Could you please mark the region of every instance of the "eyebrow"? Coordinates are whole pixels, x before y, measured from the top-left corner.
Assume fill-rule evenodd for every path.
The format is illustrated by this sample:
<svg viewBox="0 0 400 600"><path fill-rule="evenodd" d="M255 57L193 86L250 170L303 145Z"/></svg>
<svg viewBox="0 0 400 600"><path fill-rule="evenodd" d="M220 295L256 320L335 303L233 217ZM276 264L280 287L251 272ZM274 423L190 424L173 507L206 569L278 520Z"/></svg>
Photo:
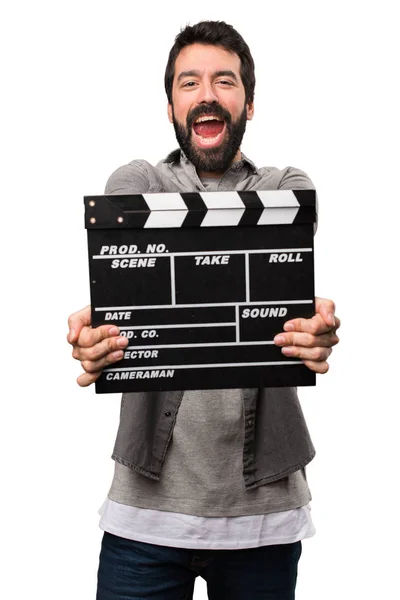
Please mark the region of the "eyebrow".
<svg viewBox="0 0 400 600"><path fill-rule="evenodd" d="M197 70L190 70L188 71L184 71L180 73L177 79L177 82L181 81L183 78L188 77L201 77L201 71ZM234 72L230 70L221 70L214 72L213 75L215 77L227 76L232 78L233 79L234 79L237 83L238 79Z"/></svg>

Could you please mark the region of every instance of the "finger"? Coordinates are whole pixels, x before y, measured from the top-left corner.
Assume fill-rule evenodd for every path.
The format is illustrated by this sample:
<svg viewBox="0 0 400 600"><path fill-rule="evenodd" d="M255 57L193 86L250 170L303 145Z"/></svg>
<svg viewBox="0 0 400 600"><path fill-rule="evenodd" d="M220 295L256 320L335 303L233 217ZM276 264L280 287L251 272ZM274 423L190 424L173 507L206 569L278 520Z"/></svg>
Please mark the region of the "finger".
<svg viewBox="0 0 400 600"><path fill-rule="evenodd" d="M335 315L335 327L334 325L333 331L335 331L339 328L341 324L341 320Z"/></svg>
<svg viewBox="0 0 400 600"><path fill-rule="evenodd" d="M333 331L329 331L328 333L316 336L306 333L300 333L296 332L280 334L274 337L274 343L278 346L293 346L291 345L307 347L309 348L321 346L322 347L330 347L335 345L339 342L339 338Z"/></svg>
<svg viewBox="0 0 400 600"><path fill-rule="evenodd" d="M74 313L68 318L68 322L69 332L67 336L68 342L72 344L77 341L78 338L83 327L91 325L91 309L90 304L83 309Z"/></svg>
<svg viewBox="0 0 400 600"><path fill-rule="evenodd" d="M321 315L317 314L310 319L302 318L298 318L288 321L284 324L283 328L285 332L292 332L294 331L307 333L313 335L320 335L326 333L330 331L332 327L327 325Z"/></svg>
<svg viewBox="0 0 400 600"><path fill-rule="evenodd" d="M319 362L323 362L328 359L332 352L332 348L317 347L309 348L300 347L294 346L288 346L281 349L282 354L288 357L298 358L302 360L309 360Z"/></svg>
<svg viewBox="0 0 400 600"><path fill-rule="evenodd" d="M124 349L129 344L129 340L123 336L113 336L107 338L96 344L94 346L86 347L75 345L72 354L73 358L82 361L98 361L108 354Z"/></svg>
<svg viewBox="0 0 400 600"><path fill-rule="evenodd" d="M324 361L320 362L305 360L304 359L304 364L311 370L319 374L324 374L329 370L329 366L328 362Z"/></svg>
<svg viewBox="0 0 400 600"><path fill-rule="evenodd" d="M76 343L79 347L84 348L91 348L100 343L111 338L119 336L120 332L119 328L114 325L103 325L95 328L87 327L83 328L78 338Z"/></svg>
<svg viewBox="0 0 400 600"><path fill-rule="evenodd" d="M85 360L81 362L82 368L88 373L95 373L102 370L107 366L116 362L124 358L124 352L120 350L117 351L110 353L105 356L99 360L95 361Z"/></svg>
<svg viewBox="0 0 400 600"><path fill-rule="evenodd" d="M90 385L96 381L100 376L101 375L101 371L100 371L96 373L86 373L86 372L82 374L77 378L77 382L79 386L84 387L86 387Z"/></svg>

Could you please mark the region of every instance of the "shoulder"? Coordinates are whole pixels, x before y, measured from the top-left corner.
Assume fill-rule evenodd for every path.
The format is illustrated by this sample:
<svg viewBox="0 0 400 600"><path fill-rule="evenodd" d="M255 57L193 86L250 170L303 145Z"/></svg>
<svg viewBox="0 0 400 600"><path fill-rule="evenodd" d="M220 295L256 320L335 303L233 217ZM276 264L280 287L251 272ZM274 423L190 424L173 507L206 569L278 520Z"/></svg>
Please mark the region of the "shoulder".
<svg viewBox="0 0 400 600"><path fill-rule="evenodd" d="M274 180L274 183L277 189L291 190L300 189L315 189L315 186L309 176L302 170L295 167L289 166L282 169L274 167L263 167L258 170L261 176L266 176Z"/></svg>
<svg viewBox="0 0 400 600"><path fill-rule="evenodd" d="M294 167L290 166L281 171L282 175L281 181L278 189L315 189L314 185L312 181L308 175L302 170Z"/></svg>
<svg viewBox="0 0 400 600"><path fill-rule="evenodd" d="M105 194L135 194L146 193L149 189L150 186L151 172L154 168L151 164L144 160L138 159L120 167L112 173L107 182L105 189Z"/></svg>

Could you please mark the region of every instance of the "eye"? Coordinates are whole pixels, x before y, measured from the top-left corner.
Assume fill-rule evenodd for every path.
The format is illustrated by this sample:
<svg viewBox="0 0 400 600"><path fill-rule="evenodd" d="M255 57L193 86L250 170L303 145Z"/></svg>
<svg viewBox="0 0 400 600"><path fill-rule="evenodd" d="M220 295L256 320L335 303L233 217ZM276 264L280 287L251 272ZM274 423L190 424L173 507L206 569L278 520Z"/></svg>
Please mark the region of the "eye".
<svg viewBox="0 0 400 600"><path fill-rule="evenodd" d="M225 87L225 85L227 86L231 86L234 84L231 81L227 80L218 80L217 83L223 84Z"/></svg>
<svg viewBox="0 0 400 600"><path fill-rule="evenodd" d="M189 82L185 82L182 86L183 87L194 87L196 84L196 82L192 81L187 81Z"/></svg>

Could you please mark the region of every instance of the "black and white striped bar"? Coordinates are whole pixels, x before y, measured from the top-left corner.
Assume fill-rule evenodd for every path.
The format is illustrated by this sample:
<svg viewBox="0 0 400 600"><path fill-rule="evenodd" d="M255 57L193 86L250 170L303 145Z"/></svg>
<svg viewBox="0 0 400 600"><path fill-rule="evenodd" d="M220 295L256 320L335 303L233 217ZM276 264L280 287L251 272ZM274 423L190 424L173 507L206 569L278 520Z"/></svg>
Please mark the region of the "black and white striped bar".
<svg viewBox="0 0 400 600"><path fill-rule="evenodd" d="M107 368L96 383L96 393L162 390L315 385L315 375L299 361L285 357L272 341L288 319L301 316L309 318L314 314L314 283L313 232L315 220L315 190L278 191L153 194L85 197L93 326L115 323L129 340L123 359Z"/></svg>
<svg viewBox="0 0 400 600"><path fill-rule="evenodd" d="M269 190L268 191L236 192L170 193L156 193L136 195L85 196L86 216L86 229L133 227L138 228L161 228L204 227L296 224L315 221L315 190Z"/></svg>

